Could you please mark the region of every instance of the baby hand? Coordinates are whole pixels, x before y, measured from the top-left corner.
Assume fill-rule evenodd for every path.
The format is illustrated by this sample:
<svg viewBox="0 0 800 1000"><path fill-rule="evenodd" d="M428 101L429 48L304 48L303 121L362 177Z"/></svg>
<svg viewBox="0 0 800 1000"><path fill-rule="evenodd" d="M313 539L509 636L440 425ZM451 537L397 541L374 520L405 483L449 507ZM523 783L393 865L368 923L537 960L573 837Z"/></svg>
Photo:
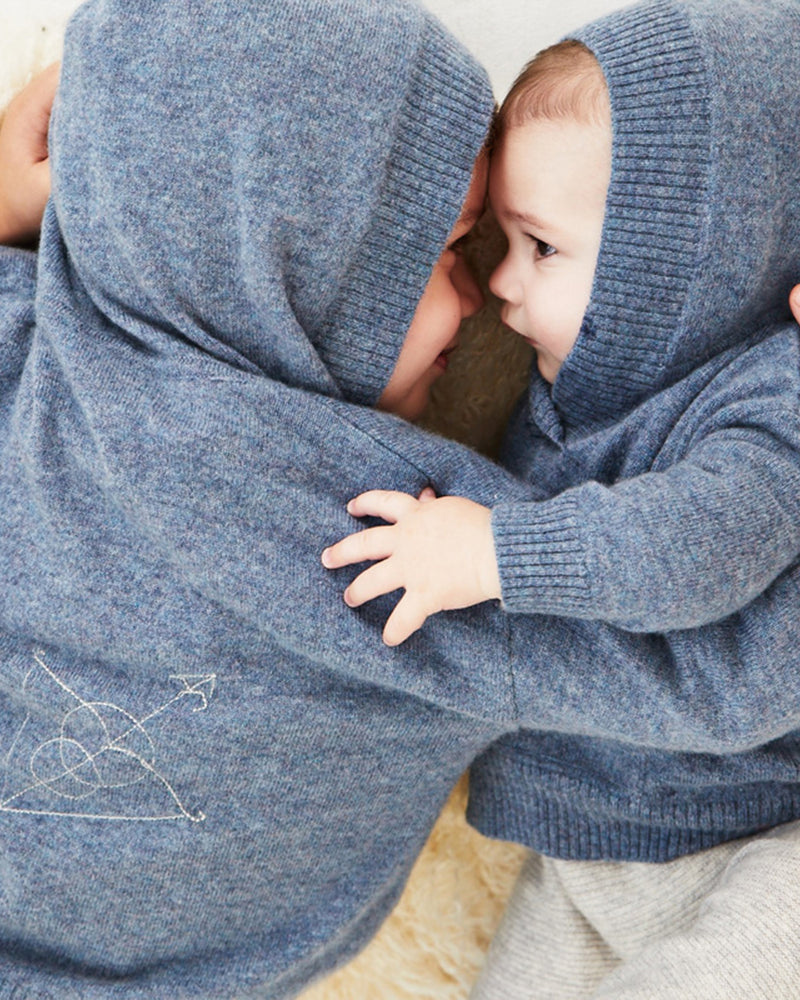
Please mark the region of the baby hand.
<svg viewBox="0 0 800 1000"><path fill-rule="evenodd" d="M54 64L35 78L10 104L0 129L0 243L24 245L34 242L38 236L45 207L50 191L50 176L47 141L50 117L59 77L59 64Z"/></svg>
<svg viewBox="0 0 800 1000"><path fill-rule="evenodd" d="M361 573L345 591L344 600L352 608L380 596L402 588L405 592L388 619L383 632L384 643L391 646L401 643L422 626L428 615L444 610L466 607L501 596L491 525L491 510L464 498L423 496L419 499L404 493L389 491L370 491L357 497L348 504L348 512L356 517L373 516L389 522L386 526L371 528L348 536L322 553L323 565L331 569L367 561L380 561Z"/></svg>

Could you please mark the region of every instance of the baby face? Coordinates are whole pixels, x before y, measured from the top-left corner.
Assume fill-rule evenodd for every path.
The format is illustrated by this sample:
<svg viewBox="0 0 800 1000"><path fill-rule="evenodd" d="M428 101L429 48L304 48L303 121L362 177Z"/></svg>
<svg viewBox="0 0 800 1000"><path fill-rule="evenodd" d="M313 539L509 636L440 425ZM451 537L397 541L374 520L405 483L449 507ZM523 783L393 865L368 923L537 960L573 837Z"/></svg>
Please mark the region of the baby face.
<svg viewBox="0 0 800 1000"><path fill-rule="evenodd" d="M379 408L395 413L411 421L419 417L427 404L431 387L447 368L448 355L457 345L457 334L461 320L474 314L483 304L483 296L459 251L458 241L467 234L482 213L485 201L488 167L482 156L476 164L471 184L461 214L450 235L447 246L437 262L417 307L392 375L378 402Z"/></svg>
<svg viewBox="0 0 800 1000"><path fill-rule="evenodd" d="M571 119L556 120L536 119L508 130L492 158L488 193L492 209L508 240L508 252L491 277L489 287L503 302L501 315L504 323L522 336L536 351L538 370L551 384L577 339L590 296L600 246L611 165L611 136L608 128Z"/></svg>

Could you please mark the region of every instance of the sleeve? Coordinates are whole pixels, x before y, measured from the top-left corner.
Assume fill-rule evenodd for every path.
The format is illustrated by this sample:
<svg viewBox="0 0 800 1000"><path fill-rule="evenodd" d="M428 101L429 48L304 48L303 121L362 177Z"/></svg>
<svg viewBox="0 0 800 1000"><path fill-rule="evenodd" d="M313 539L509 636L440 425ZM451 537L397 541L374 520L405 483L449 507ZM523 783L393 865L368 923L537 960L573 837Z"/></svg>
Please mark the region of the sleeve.
<svg viewBox="0 0 800 1000"><path fill-rule="evenodd" d="M356 677L497 726L497 735L519 726L611 738L642 745L719 753L752 747L800 725L800 648L796 642L797 577L785 571L744 610L711 625L661 634L636 633L606 622L547 614L514 615L490 605L434 616L410 642L390 650L379 638L390 604L382 599L356 611L344 607L341 593L354 568L331 575L319 564L323 545L353 529L344 503L362 489L379 486L414 492L426 484L491 505L530 503L530 489L471 451L371 410L352 407L257 377L233 373L197 352L192 363L138 352L130 343L103 344L96 338L80 338L80 355L68 367L64 340L58 356L35 339L4 434L0 479L4 500L0 538L0 628L36 642L58 644L102 660L145 665L183 657L193 648L228 650L230 635L245 630L255 650L262 640L306 656L323 670Z"/></svg>
<svg viewBox="0 0 800 1000"><path fill-rule="evenodd" d="M517 717L526 728L614 741L642 748L726 756L749 752L800 729L800 651L797 640L798 597L800 593L800 572L796 566L779 577L741 612L704 627L659 634L632 633L604 623L536 615L509 615L511 626L512 673Z"/></svg>
<svg viewBox="0 0 800 1000"><path fill-rule="evenodd" d="M609 486L590 481L546 501L498 504L493 511L493 527L505 608L510 612L557 615L609 623L631 631L654 633L696 628L722 619L746 607L786 569L800 554L800 424L796 402L797 384L787 357L781 386L774 377L738 379L730 375L716 391L718 402L703 409L703 418L683 453L653 471Z"/></svg>
<svg viewBox="0 0 800 1000"><path fill-rule="evenodd" d="M34 304L36 284L36 254L32 251L0 245L0 335L2 342L0 353L0 383L4 387L17 382L24 363L34 322Z"/></svg>
<svg viewBox="0 0 800 1000"><path fill-rule="evenodd" d="M63 325L56 350L38 327L2 433L0 539L0 629L42 644L78 650L89 659L141 665L187 659L187 650L212 647L226 657L244 635L255 649L286 648L333 672L420 697L430 703L492 721L512 717L508 670L508 620L489 606L452 620L444 618L408 648L393 651L380 640L389 605L381 601L355 615L341 599L348 574L325 571L320 560L322 549L357 526L345 510L349 498L378 483L414 493L431 481L441 489L451 487L491 503L514 485L508 474L473 452L420 431L395 418L234 370L199 351L181 350L172 355L141 352L135 342L95 330L90 338Z"/></svg>

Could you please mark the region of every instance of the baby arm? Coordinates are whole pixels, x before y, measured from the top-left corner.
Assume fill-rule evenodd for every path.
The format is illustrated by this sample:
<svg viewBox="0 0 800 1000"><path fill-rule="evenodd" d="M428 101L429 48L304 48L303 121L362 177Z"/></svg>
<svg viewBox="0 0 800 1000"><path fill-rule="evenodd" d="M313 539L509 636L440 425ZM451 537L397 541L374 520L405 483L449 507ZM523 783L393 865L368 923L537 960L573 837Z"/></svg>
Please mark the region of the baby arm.
<svg viewBox="0 0 800 1000"><path fill-rule="evenodd" d="M422 626L428 616L440 611L466 607L501 597L491 526L491 510L468 499L457 497L435 497L425 492L419 499L404 493L388 491L370 491L357 497L348 504L348 512L355 517L373 516L389 523L352 534L324 551L322 557L323 566L332 569L363 562L375 562L351 583L344 596L347 605L356 607L381 595L400 589L405 591L386 623L383 633L384 642L391 646L401 643Z"/></svg>
<svg viewBox="0 0 800 1000"><path fill-rule="evenodd" d="M59 64L54 64L35 78L10 104L0 129L0 243L11 245L26 245L37 241L45 206L50 192L50 177L47 138L51 112L59 77Z"/></svg>

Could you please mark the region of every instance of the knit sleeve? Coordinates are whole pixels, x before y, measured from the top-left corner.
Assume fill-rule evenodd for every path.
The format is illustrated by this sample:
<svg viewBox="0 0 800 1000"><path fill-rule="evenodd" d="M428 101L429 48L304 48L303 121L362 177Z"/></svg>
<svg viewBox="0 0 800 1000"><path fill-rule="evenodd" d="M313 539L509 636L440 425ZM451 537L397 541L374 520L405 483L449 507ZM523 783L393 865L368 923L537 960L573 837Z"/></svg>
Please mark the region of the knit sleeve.
<svg viewBox="0 0 800 1000"><path fill-rule="evenodd" d="M513 718L508 669L508 617L487 606L451 616L435 616L427 630L397 650L381 642L381 631L393 602L388 597L353 612L341 597L356 568L330 572L321 565L322 548L355 530L345 503L376 483L416 494L430 481L490 504L511 478L484 458L386 415L231 370L199 355L181 355L182 363L134 352L125 343L104 368L91 362L97 343L88 337L82 345L86 385L73 394L60 378L60 358L38 337L16 388L12 410L0 416L0 487L4 528L0 535L0 630L110 661L148 663L180 658L199 645L222 649L244 635L258 649L280 646L317 663L321 671L361 680L491 721ZM121 399L120 383L130 391Z"/></svg>
<svg viewBox="0 0 800 1000"><path fill-rule="evenodd" d="M674 465L608 486L589 481L544 502L502 503L493 508L493 528L505 609L510 612L551 614L611 623L631 631L660 632L699 627L739 611L766 589L800 554L800 431L796 410L784 400L740 401L719 411L701 438Z"/></svg>
<svg viewBox="0 0 800 1000"><path fill-rule="evenodd" d="M23 366L28 337L34 321L34 304L36 269L36 255L31 251L0 246L0 345L0 384L12 383L18 376Z"/></svg>
<svg viewBox="0 0 800 1000"><path fill-rule="evenodd" d="M703 627L663 633L634 633L606 623L542 615L510 615L512 670L517 717L524 727L591 738L607 739L627 745L677 752L722 755L746 753L800 729L800 655L797 642L797 608L798 570L783 573L742 611Z"/></svg>

